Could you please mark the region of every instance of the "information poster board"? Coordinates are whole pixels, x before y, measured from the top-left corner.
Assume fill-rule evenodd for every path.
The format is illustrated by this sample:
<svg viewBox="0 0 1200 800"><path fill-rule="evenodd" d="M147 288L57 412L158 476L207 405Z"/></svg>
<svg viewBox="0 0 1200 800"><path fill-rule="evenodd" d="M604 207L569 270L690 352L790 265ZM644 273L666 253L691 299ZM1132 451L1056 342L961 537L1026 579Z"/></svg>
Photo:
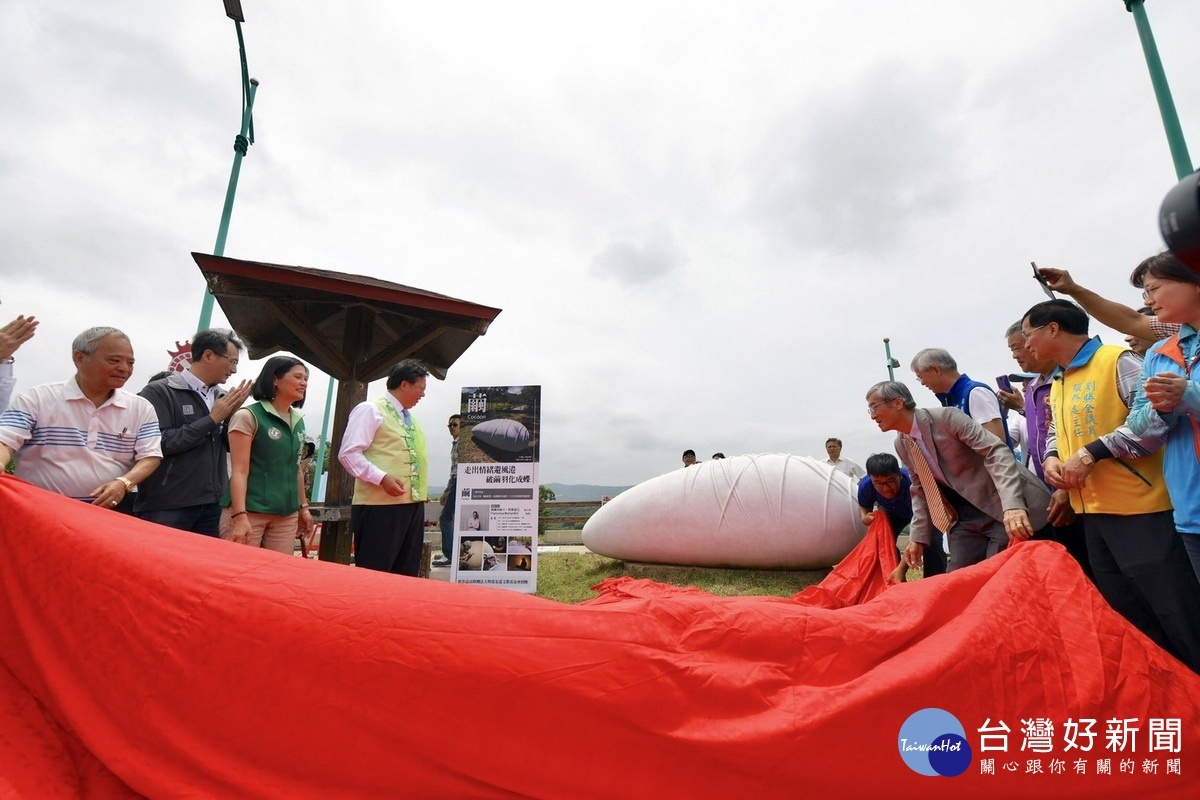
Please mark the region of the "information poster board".
<svg viewBox="0 0 1200 800"><path fill-rule="evenodd" d="M539 513L540 386L464 387L463 391L456 485L457 489L451 581L476 584L534 593L537 585L537 537Z"/></svg>

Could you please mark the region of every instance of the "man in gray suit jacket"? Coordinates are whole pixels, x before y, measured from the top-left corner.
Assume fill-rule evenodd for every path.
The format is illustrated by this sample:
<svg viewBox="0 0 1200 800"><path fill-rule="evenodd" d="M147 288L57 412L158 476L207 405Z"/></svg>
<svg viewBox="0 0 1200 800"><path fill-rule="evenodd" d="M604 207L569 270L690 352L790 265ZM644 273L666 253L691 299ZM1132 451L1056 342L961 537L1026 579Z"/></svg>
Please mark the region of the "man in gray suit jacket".
<svg viewBox="0 0 1200 800"><path fill-rule="evenodd" d="M882 431L897 431L895 450L911 475L913 516L905 559L911 568L920 568L924 549L938 533L937 491L957 517L943 523L950 542L950 571L972 565L1003 550L1008 544L1030 539L1048 525L1049 490L1027 469L1017 463L1006 444L957 408L918 409L906 385L892 381L875 384L867 394L869 414ZM930 476L936 486L925 485Z"/></svg>

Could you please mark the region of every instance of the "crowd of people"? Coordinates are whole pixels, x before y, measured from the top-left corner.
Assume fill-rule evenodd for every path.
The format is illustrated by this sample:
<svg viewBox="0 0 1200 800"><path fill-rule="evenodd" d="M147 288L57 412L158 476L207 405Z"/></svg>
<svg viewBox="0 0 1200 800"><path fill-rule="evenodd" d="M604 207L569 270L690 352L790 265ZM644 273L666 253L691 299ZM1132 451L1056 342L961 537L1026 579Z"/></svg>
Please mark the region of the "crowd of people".
<svg viewBox="0 0 1200 800"><path fill-rule="evenodd" d="M918 408L907 385L896 381L878 382L865 393L869 415L882 431L896 432L895 452L870 455L865 470L843 456L841 439L828 438L824 463L852 478L862 522L869 526L879 513L887 516L895 536L909 535L892 580L903 581L912 569L931 577L973 565L1025 540L1056 540L1071 554L1108 603L1155 642L1200 673L1200 380L1192 376L1200 354L1200 276L1168 252L1144 260L1129 277L1146 304L1138 309L1104 298L1077 283L1066 270L1042 268L1035 275L1052 297L1028 309L1003 331L1003 339L1021 372L1000 378L995 388L965 374L947 349L925 348L909 364L915 379L937 396L940 407ZM1091 318L1126 335L1125 345L1106 344L1088 332ZM696 463L695 452L682 454L685 468Z"/></svg>
<svg viewBox="0 0 1200 800"><path fill-rule="evenodd" d="M894 578L900 580L908 569L924 569L926 576L964 568L1029 539L1057 540L1073 555L1108 603L1142 632L1200 673L1200 384L1191 376L1200 356L1200 276L1166 252L1143 261L1130 276L1147 305L1139 310L1101 297L1077 284L1065 270L1041 269L1038 275L1050 289L1068 296L1035 304L1004 331L1005 340L1025 379L1023 390L991 387L967 377L944 349L920 351L910 365L918 381L936 393L942 407L919 409L906 385L891 380L873 385L865 394L869 415L882 431L895 431L895 454L872 455L859 486L859 505L864 523L885 512L897 534L907 525L909 540ZM1089 316L1126 334L1127 346L1108 344L1089 334ZM950 545L948 562L940 553L943 534Z"/></svg>
<svg viewBox="0 0 1200 800"><path fill-rule="evenodd" d="M134 369L134 351L128 336L114 327L90 327L70 345L76 373L68 380L33 387L13 397L15 351L36 333L37 320L22 316L0 328L0 466L15 458L17 476L46 490L164 526L290 554L298 536L312 529L306 468L311 454L302 411L310 375L301 359L281 354L266 360L256 380L223 387L237 371L245 346L233 331L209 328L194 335L188 368L155 376L137 395L124 389ZM359 404L351 411L338 459L355 480L351 520L358 567L416 576L424 538L427 460L423 431L409 411L424 395L428 370L416 360L404 360L388 371L385 397Z"/></svg>
<svg viewBox="0 0 1200 800"><path fill-rule="evenodd" d="M1147 305L1136 310L1080 287L1064 270L1042 269L1037 276L1047 287L1075 300L1056 298L1032 306L1002 334L1021 372L1010 377L1025 385L992 387L968 377L946 349L920 350L909 364L918 382L935 393L942 406L918 409L907 385L892 380L875 384L865 393L869 415L882 431L896 432L895 454L874 454L863 469L843 456L840 438L827 439L825 463L856 481L863 523L886 513L896 534L907 528L908 538L895 579L920 569L926 577L967 567L1028 539L1053 539L1068 549L1113 609L1194 670L1200 671L1200 384L1192 375L1200 356L1200 276L1166 252L1143 261L1130 276ZM0 465L17 455L16 475L49 491L166 526L287 553L313 524L306 492L304 403L309 375L301 360L284 354L267 359L257 379L222 388L236 373L245 346L231 330L210 329L194 335L188 369L156 377L136 395L124 389L135 363L130 338L116 328L90 327L71 343L75 374L66 381L33 387L12 398L15 352L36 333L37 319L21 316L0 328ZM428 466L424 433L410 411L424 395L428 370L417 361L404 360L388 371L385 396L358 404L349 416L338 459L355 481L351 518L358 566L416 576L422 549ZM448 564L453 537L454 469L460 420L456 414L450 421L452 476L442 497L443 564ZM1128 347L1104 343L1089 333L1089 316L1126 334ZM683 466L696 464L695 451L686 450Z"/></svg>

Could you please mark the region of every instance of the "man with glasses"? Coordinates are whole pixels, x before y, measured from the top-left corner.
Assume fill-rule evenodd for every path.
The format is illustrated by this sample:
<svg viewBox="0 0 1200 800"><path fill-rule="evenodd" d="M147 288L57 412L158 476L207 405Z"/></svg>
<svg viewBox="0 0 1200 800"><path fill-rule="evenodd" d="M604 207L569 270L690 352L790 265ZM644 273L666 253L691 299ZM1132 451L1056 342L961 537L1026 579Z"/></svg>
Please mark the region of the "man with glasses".
<svg viewBox="0 0 1200 800"><path fill-rule="evenodd" d="M163 464L139 485L133 511L140 518L176 529L217 537L221 511L220 500L228 485L228 442L225 427L230 416L242 406L251 391L251 381L245 381L227 392L220 385L236 373L244 345L230 329L208 329L196 333L192 340L191 363L188 369L151 382L138 393L154 406L162 434Z"/></svg>
<svg viewBox="0 0 1200 800"><path fill-rule="evenodd" d="M872 454L866 461L866 475L860 480L858 488L858 500L860 517L864 525L871 526L876 514L881 512L887 515L895 542L912 520L911 480L908 471L900 466L895 456L886 453ZM946 573L946 557L942 544L941 536L935 535L924 553L924 576L929 577ZM908 568L900 553L900 564L892 578L897 581L903 581Z"/></svg>
<svg viewBox="0 0 1200 800"><path fill-rule="evenodd" d="M1072 507L1082 520L1094 581L1108 603L1141 631L1196 671L1200 669L1200 587L1173 521L1172 508L1162 471L1162 435L1137 435L1124 424L1135 396L1143 358L1121 346L1103 344L1098 337L1088 336L1088 314L1067 300L1053 300L1034 305L1022 318L1022 335L1032 356L1058 364L1050 395L1053 422L1047 434L1044 467L1047 483L1069 492Z"/></svg>
<svg viewBox="0 0 1200 800"><path fill-rule="evenodd" d="M1014 359L1022 371L1034 376L1025 383L1023 392L999 392L1002 404L1024 416L1027 435L1023 462L1039 479L1046 481L1043 466L1046 436L1052 421L1049 397L1057 365L1052 360L1036 358L1027 348L1020 320L1008 327L1005 334L1006 342ZM1063 545L1077 561L1086 574L1091 578L1091 570L1082 526L1071 506L1068 494L1065 490L1051 488L1052 494L1049 512L1052 539Z"/></svg>
<svg viewBox="0 0 1200 800"><path fill-rule="evenodd" d="M433 567L443 568L451 566L451 556L453 551L454 537L453 525L456 506L456 486L458 455L458 444L461 425L461 415L455 414L449 417L447 428L452 438L450 475L446 487L439 500L442 510L439 520L442 539L442 553L431 562Z"/></svg>
<svg viewBox="0 0 1200 800"><path fill-rule="evenodd" d="M972 380L969 376L958 371L957 363L948 351L940 348L927 348L918 352L912 360L910 367L920 383L935 394L942 406L958 408L978 422L984 428L1002 440L1012 450L1013 444L1008 429L1007 420L995 391L986 384Z"/></svg>
<svg viewBox="0 0 1200 800"><path fill-rule="evenodd" d="M1049 490L1030 471L1019 465L1003 442L957 408L918 409L908 388L903 383L888 381L874 385L867 393L868 412L882 432L896 431L896 453L910 472L913 515L904 561L913 569L921 569L925 551L942 532L948 536L950 556L947 572L970 566L998 553L1010 544L1039 536L1048 523Z"/></svg>

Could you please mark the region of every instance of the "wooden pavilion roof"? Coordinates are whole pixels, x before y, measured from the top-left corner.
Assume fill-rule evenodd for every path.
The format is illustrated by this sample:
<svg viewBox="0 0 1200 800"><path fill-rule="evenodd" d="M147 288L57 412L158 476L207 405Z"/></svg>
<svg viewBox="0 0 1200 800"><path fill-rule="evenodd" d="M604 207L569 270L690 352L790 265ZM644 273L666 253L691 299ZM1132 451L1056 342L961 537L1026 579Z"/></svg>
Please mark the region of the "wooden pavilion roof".
<svg viewBox="0 0 1200 800"><path fill-rule="evenodd" d="M251 358L259 359L286 350L340 380L372 381L384 376L392 365L403 358L418 358L438 379L444 379L448 369L487 328L502 310L371 277L298 266L289 266L192 253L211 291L232 325L245 340Z"/></svg>

